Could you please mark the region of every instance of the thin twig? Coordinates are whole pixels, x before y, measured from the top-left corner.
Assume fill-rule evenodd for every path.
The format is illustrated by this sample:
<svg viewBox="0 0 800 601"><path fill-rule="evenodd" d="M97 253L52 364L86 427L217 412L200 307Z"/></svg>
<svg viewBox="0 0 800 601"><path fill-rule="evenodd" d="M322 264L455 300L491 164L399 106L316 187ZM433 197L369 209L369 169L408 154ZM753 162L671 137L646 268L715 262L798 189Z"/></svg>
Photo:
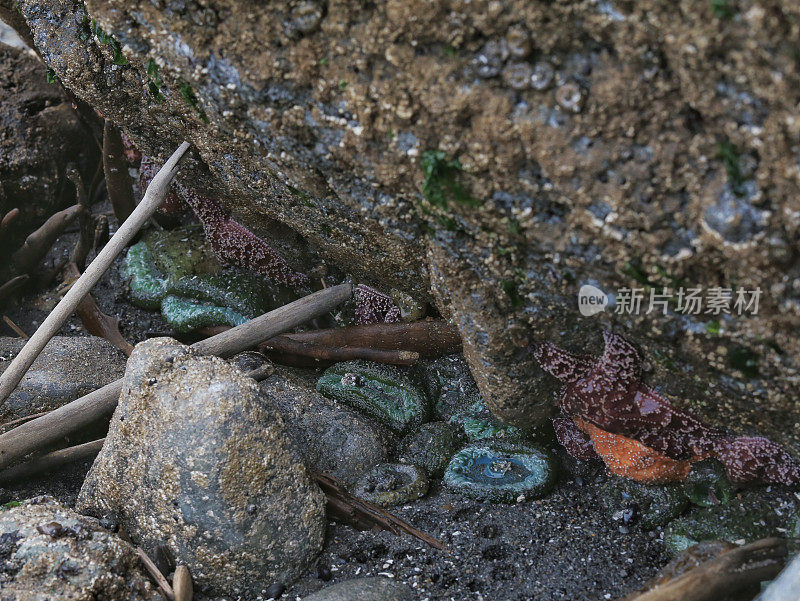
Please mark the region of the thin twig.
<svg viewBox="0 0 800 601"><path fill-rule="evenodd" d="M11 279L1 286L0 287L0 302L15 292L31 278L28 274L22 274Z"/></svg>
<svg viewBox="0 0 800 601"><path fill-rule="evenodd" d="M86 210L83 206L77 204L54 214L46 220L44 224L28 236L22 246L14 252L11 258L13 268L18 273L25 273L29 274L33 272L59 236L71 222Z"/></svg>
<svg viewBox="0 0 800 601"><path fill-rule="evenodd" d="M425 320L409 323L384 323L354 326L287 334L286 337L300 342L318 344L333 348L350 347L397 351L404 350L418 353L422 357L434 357L461 352L461 339L456 327L443 320Z"/></svg>
<svg viewBox="0 0 800 601"><path fill-rule="evenodd" d="M124 147L119 129L111 121L105 120L103 136L103 164L108 195L118 223L122 223L128 218L135 208L135 203L132 185L132 180L128 171L127 162L124 151Z"/></svg>
<svg viewBox="0 0 800 601"><path fill-rule="evenodd" d="M76 312L87 332L95 336L104 338L129 357L134 347L122 335L119 329L119 318L110 316L102 312L90 292L80 302L76 308ZM76 280L81 276L76 264L70 261L65 268L68 278Z"/></svg>
<svg viewBox="0 0 800 601"><path fill-rule="evenodd" d="M74 311L79 303L110 266L115 258L137 233L141 227L153 214L168 191L169 186L177 171L178 163L189 147L189 143L183 142L152 181L143 199L128 219L120 227L108 243L87 268L81 277L48 316L6 370L0 377L0 405L4 402L48 342L57 332Z"/></svg>
<svg viewBox="0 0 800 601"><path fill-rule="evenodd" d="M154 580L162 593L169 601L175 601L175 595L171 586L164 575L161 572L155 564L143 550L139 547L136 547L136 552L145 568Z"/></svg>
<svg viewBox="0 0 800 601"><path fill-rule="evenodd" d="M47 447L69 435L101 419L109 417L113 413L122 389L122 380L120 379L10 431L0 435L0 470L21 460L30 453ZM206 340L193 344L192 348L200 354L227 356L252 348L264 340L271 338L328 312L352 296L352 287L347 283L314 293Z"/></svg>
<svg viewBox="0 0 800 601"><path fill-rule="evenodd" d="M4 233L7 228L12 224L20 214L20 210L17 208L13 208L4 215L0 221L0 234Z"/></svg>
<svg viewBox="0 0 800 601"><path fill-rule="evenodd" d="M748 587L773 578L780 572L786 561L787 553L786 540L778 538L765 538L747 545L729 550L714 558L690 569L686 572L641 594L626 597L624 601L714 601L728 597Z"/></svg>
<svg viewBox="0 0 800 601"><path fill-rule="evenodd" d="M334 477L311 468L309 471L312 477L326 495L328 502L328 508L335 517L362 529L368 529L376 527L389 531L397 536L403 531L437 549L443 549L443 545L439 540L412 526L398 517L349 493Z"/></svg>
<svg viewBox="0 0 800 601"><path fill-rule="evenodd" d="M8 326L10 328L20 337L27 340L29 338L27 334L10 318L6 315L3 315L3 320Z"/></svg>
<svg viewBox="0 0 800 601"><path fill-rule="evenodd" d="M91 206L89 202L80 172L74 165L70 164L65 171L66 177L72 182L75 189L76 199L76 203L86 209L80 214L79 221L80 224L78 238L70 258L71 261L76 264L79 270L85 268L85 263L92 246L94 231L94 221L91 212Z"/></svg>
<svg viewBox="0 0 800 601"><path fill-rule="evenodd" d="M4 432L12 429L17 426L32 420L47 414L51 411L44 411L42 412L36 413L22 417L3 423L0 427Z"/></svg>

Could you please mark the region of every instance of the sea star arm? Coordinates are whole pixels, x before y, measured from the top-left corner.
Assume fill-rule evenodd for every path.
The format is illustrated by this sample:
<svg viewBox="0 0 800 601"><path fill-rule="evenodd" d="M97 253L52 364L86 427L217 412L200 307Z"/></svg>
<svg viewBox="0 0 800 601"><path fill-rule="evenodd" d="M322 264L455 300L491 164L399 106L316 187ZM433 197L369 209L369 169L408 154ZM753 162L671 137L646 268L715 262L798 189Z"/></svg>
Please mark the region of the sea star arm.
<svg viewBox="0 0 800 601"><path fill-rule="evenodd" d="M603 332L605 346L603 354L596 363L593 372L598 375L602 374L614 384L614 388L621 390L628 390L639 383L641 363L641 356L635 347L621 336L607 330Z"/></svg>
<svg viewBox="0 0 800 601"><path fill-rule="evenodd" d="M207 237L215 253L222 261L252 270L265 276L276 283L297 286L307 283L308 279L304 274L294 271L277 252L249 230L232 218L217 201L203 196L185 186L180 185L178 189L179 194L192 209L202 224Z"/></svg>
<svg viewBox="0 0 800 601"><path fill-rule="evenodd" d="M571 353L549 342L545 342L536 346L533 351L534 357L542 368L559 380L565 383L572 383L586 376L591 370L596 361L594 356Z"/></svg>
<svg viewBox="0 0 800 601"><path fill-rule="evenodd" d="M556 437L558 441L572 457L586 461L600 458L592 444L590 437L576 425L571 417L557 417L552 420Z"/></svg>

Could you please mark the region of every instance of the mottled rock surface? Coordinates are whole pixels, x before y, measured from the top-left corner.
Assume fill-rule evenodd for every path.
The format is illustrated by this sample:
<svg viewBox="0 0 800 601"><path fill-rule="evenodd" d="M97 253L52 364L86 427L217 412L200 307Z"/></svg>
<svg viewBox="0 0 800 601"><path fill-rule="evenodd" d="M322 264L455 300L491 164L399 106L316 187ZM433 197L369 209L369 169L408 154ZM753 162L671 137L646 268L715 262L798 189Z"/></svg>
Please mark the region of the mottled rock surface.
<svg viewBox="0 0 800 601"><path fill-rule="evenodd" d="M0 421L5 422L37 413L55 409L121 377L125 370L126 359L124 354L104 339L92 336L82 337L68 337L56 336L50 341L0 409ZM0 374L4 371L26 342L22 338L0 337Z"/></svg>
<svg viewBox="0 0 800 601"><path fill-rule="evenodd" d="M4 233L0 242L0 253L19 245L33 226L42 223L52 212L74 202L75 196L74 188L64 175L65 167L70 163L74 164L88 182L99 156L99 150L88 129L84 126L58 86L48 84L46 77L47 67L23 48L13 47L0 43L0 71L3 75L0 90L0 216L15 208L21 209L14 227ZM6 265L0 265L0 272L5 271Z"/></svg>
<svg viewBox="0 0 800 601"><path fill-rule="evenodd" d="M372 577L350 580L327 587L305 598L305 601L410 601L415 598L412 592L407 586L384 577Z"/></svg>
<svg viewBox="0 0 800 601"><path fill-rule="evenodd" d="M95 519L81 515L51 499L39 498L0 511L0 555L3 561L0 571L3 582L0 597L3 601L72 601L80 599L90 599L98 601L158 601L161 596L145 574L133 547L118 536L102 528Z"/></svg>
<svg viewBox="0 0 800 601"><path fill-rule="evenodd" d="M251 4L235 0L184 3L110 0L20 0L19 7L44 58L70 89L119 124L147 154L164 157L185 138L198 150L182 169L182 180L216 197L256 233L272 238L295 268L308 271L324 260L330 281L346 274L385 290L398 288L430 300L459 326L470 367L490 409L511 423L542 419L541 375L526 350L529 343L545 337L590 348L600 318L580 319L574 308L579 286L590 282L609 292L625 287L759 287L764 291L758 316L615 316L612 321L673 350L674 371L690 375L697 365L708 383L698 404L721 403L726 416L748 405L776 407L781 416L798 410L792 385L800 373L798 340L790 334L800 321L799 257L800 193L800 64L793 49L800 30L800 8L793 0L758 0L747 3L680 0L455 3L400 0L385 3L319 2ZM754 378L733 367L725 356L738 345L758 356L761 372ZM102 43L90 29L92 18L120 44ZM753 419L765 435L781 419Z"/></svg>
<svg viewBox="0 0 800 601"><path fill-rule="evenodd" d="M277 369L277 373L260 383L261 390L272 403L283 418L287 432L307 465L331 475L348 487L353 484L365 472L375 465L386 460L388 454L396 443L396 438L379 424L357 412L321 395L313 388L313 384L305 381L283 369Z"/></svg>
<svg viewBox="0 0 800 601"><path fill-rule="evenodd" d="M78 498L78 509L98 516L110 516L150 553L159 544L166 544L177 559L189 567L199 591L236 597L258 595L275 582L288 583L297 577L320 550L324 533L324 497L308 476L285 432L281 418L258 390L258 384L221 359L195 356L189 348L164 337L138 344L128 363L121 398L112 420L107 441L89 473Z"/></svg>

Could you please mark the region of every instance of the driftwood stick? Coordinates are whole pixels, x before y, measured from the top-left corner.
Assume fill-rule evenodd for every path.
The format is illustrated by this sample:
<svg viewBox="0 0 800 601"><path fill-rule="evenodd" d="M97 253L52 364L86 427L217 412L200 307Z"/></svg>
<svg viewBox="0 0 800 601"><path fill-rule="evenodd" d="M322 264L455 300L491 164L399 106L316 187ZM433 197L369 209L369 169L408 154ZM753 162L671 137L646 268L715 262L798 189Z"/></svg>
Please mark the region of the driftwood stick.
<svg viewBox="0 0 800 601"><path fill-rule="evenodd" d="M176 566L173 577L173 588L175 601L192 601L193 597L193 586L190 571L186 565L181 564Z"/></svg>
<svg viewBox="0 0 800 601"><path fill-rule="evenodd" d="M12 430L0 435L0 470L23 459L26 455L49 446L66 436L113 414L122 388L122 380L120 379L63 406L43 416L25 423ZM194 344L192 348L201 354L226 356L255 347L259 343L291 329L307 321L325 314L352 296L352 287L347 283L316 292L213 337Z"/></svg>
<svg viewBox="0 0 800 601"><path fill-rule="evenodd" d="M443 549L442 543L424 532L416 528L394 515L349 493L334 477L310 468L309 473L326 495L328 502L328 509L333 517L346 521L361 529L368 529L376 526L397 535L403 531L437 549Z"/></svg>
<svg viewBox="0 0 800 601"><path fill-rule="evenodd" d="M443 320L427 320L409 323L385 323L354 326L287 334L286 337L304 343L317 344L329 347L353 347L395 351L409 351L418 353L422 357L434 357L461 352L461 340L456 327Z"/></svg>
<svg viewBox="0 0 800 601"><path fill-rule="evenodd" d="M79 216L80 229L77 241L71 255L70 260L77 265L78 269L84 269L87 258L92 246L94 231L94 220L91 212L91 208L82 178L79 171L74 165L70 164L65 171L66 176L72 183L75 188L76 196L76 203L85 209Z"/></svg>
<svg viewBox="0 0 800 601"><path fill-rule="evenodd" d="M4 470L0 471L0 482L5 483L27 479L56 469L71 463L91 458L97 455L103 446L105 439L97 440L48 453L24 463L13 466Z"/></svg>
<svg viewBox="0 0 800 601"><path fill-rule="evenodd" d="M800 555L796 555L793 559L773 582L757 597L756 601L785 601L792 598L800 589Z"/></svg>
<svg viewBox="0 0 800 601"><path fill-rule="evenodd" d="M293 363L297 363L296 359L306 358L309 365L328 364L355 359L363 359L380 363L403 365L412 365L418 361L420 353L404 350L394 351L368 348L350 347L331 347L321 344L303 342L284 335L273 338L259 347L262 352L266 352L275 360L279 362L288 355L288 359Z"/></svg>
<svg viewBox="0 0 800 601"><path fill-rule="evenodd" d="M60 235L72 221L84 212L85 208L81 204L77 204L54 214L46 220L44 224L28 236L23 244L11 257L12 265L17 273L32 273Z"/></svg>
<svg viewBox="0 0 800 601"><path fill-rule="evenodd" d="M156 583L162 593L168 601L175 601L175 596L172 588L168 581L148 555L139 547L137 547L136 552L145 568Z"/></svg>
<svg viewBox="0 0 800 601"><path fill-rule="evenodd" d="M766 538L744 546L729 550L716 557L693 568L674 579L670 580L634 597L626 597L625 601L716 601L727 597L745 588L773 578L780 572L786 561L787 554L786 541L780 538Z"/></svg>
<svg viewBox="0 0 800 601"><path fill-rule="evenodd" d="M78 304L98 281L118 255L155 211L167 193L169 186L177 171L179 161L189 147L189 143L183 142L161 169L149 186L142 201L100 252L77 281L48 316L6 370L0 377L0 403L1 405L17 385L34 360L41 352L47 343L57 332L74 311Z"/></svg>
<svg viewBox="0 0 800 601"><path fill-rule="evenodd" d="M133 193L132 182L127 166L124 146L119 129L110 121L106 119L103 134L103 165L108 195L118 223L122 223L128 218L135 208L135 202Z"/></svg>

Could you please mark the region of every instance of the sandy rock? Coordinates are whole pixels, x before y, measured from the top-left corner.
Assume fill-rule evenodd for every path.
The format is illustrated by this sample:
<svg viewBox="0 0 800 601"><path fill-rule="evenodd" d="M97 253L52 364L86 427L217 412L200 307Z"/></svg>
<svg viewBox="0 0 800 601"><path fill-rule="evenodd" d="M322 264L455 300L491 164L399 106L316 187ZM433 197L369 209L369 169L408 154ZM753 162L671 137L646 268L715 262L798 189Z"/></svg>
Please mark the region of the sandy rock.
<svg viewBox="0 0 800 601"><path fill-rule="evenodd" d="M414 597L412 591L405 585L383 577L371 577L346 581L325 588L304 598L304 601L411 601Z"/></svg>
<svg viewBox="0 0 800 601"><path fill-rule="evenodd" d="M0 410L0 421L5 422L40 412L52 410L122 377L126 362L124 354L102 338L92 336L80 337L66 337L56 336L50 341L4 404ZM4 371L26 342L20 338L0 337L0 374Z"/></svg>
<svg viewBox="0 0 800 601"><path fill-rule="evenodd" d="M111 516L129 533L134 541L152 553L157 544L166 544L177 559L189 567L199 591L236 598L257 595L275 582L291 583L321 549L325 527L323 494L309 479L299 457L285 433L282 420L259 391L257 383L221 359L195 356L189 348L164 337L139 343L128 362L121 399L112 420L106 444L94 464L79 494L78 510L100 516Z"/></svg>
<svg viewBox="0 0 800 601"><path fill-rule="evenodd" d="M0 570L3 584L0 593L1 601L73 601L79 599L91 599L99 601L156 601L162 598L144 573L134 548L114 534L102 528L95 519L83 516L51 499L37 498L8 509L0 510L0 555L3 561Z"/></svg>
<svg viewBox="0 0 800 601"><path fill-rule="evenodd" d="M261 390L274 405L283 418L287 432L307 465L333 476L346 486L350 486L365 472L375 465L384 462L397 439L384 428L370 419L323 396L315 391L313 383L306 382L286 370L279 369L277 373L260 384Z"/></svg>
<svg viewBox="0 0 800 601"><path fill-rule="evenodd" d="M572 333L580 284L591 281L610 294L624 287L737 286L764 291L758 317L730 320L719 339L688 340L680 352L696 364L719 364L751 400L753 387L712 350L738 337L758 347L774 370L765 377L767 404L786 403L799 371L800 342L790 334L800 323L800 264L796 251L800 227L800 121L796 118L800 71L790 58L800 14L796 1L759 0L749 3L628 2L476 2L454 5L407 0L356 7L272 2L256 13L239 0L212 0L206 4L111 0L20 0L18 5L46 62L72 91L120 125L147 154L164 158L185 138L197 151L182 164L181 181L217 199L259 235L270 237L294 268L307 272L324 260L330 282L346 274L386 291L396 288L434 302L457 323L477 383L493 412L511 423L543 419L537 396L541 377L526 350L528 343ZM634 339L665 337L670 344L683 344L683 332L703 333L708 316L661 315L614 315L606 320L635 331ZM119 43L122 58L87 29L92 19ZM533 68L529 87L516 75ZM592 346L592 331L584 331L582 344ZM153 80L151 63L158 67L158 86Z"/></svg>

